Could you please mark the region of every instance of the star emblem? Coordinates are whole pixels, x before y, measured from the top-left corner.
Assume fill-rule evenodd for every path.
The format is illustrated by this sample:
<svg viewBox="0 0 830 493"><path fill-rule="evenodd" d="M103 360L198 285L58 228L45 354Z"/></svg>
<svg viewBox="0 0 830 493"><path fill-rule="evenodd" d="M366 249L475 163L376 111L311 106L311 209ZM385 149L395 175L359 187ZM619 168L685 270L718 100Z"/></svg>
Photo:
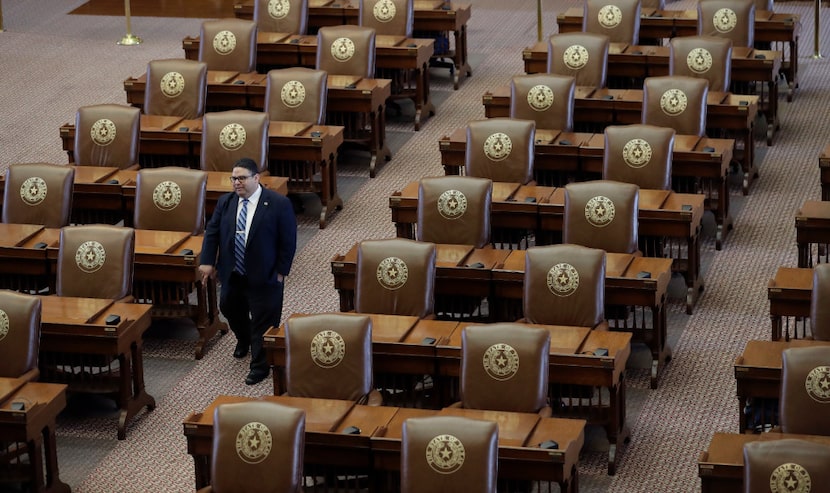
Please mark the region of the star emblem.
<svg viewBox="0 0 830 493"><path fill-rule="evenodd" d="M595 210L596 214L599 216L604 216L606 211L604 207L602 206L598 206Z"/></svg>
<svg viewBox="0 0 830 493"><path fill-rule="evenodd" d="M565 273L561 273L559 277L558 276L558 280L561 285L565 285L568 284L569 280L569 278Z"/></svg>
<svg viewBox="0 0 830 493"><path fill-rule="evenodd" d="M790 491L795 490L798 484L798 482L794 477L790 476L785 481L786 486Z"/></svg>
<svg viewBox="0 0 830 493"><path fill-rule="evenodd" d="M331 342L327 341L327 342L323 347L324 351L328 354L332 353L333 349L333 344L332 346Z"/></svg>
<svg viewBox="0 0 830 493"><path fill-rule="evenodd" d="M505 366L507 362L507 360L503 355L499 355L499 356L496 360L497 364L501 367Z"/></svg>
<svg viewBox="0 0 830 493"><path fill-rule="evenodd" d="M396 278L398 274L398 270L393 267L394 268L391 268L387 271L389 276L393 278Z"/></svg>
<svg viewBox="0 0 830 493"><path fill-rule="evenodd" d="M446 447L445 447L440 452L442 459L447 460L452 456L451 451Z"/></svg>

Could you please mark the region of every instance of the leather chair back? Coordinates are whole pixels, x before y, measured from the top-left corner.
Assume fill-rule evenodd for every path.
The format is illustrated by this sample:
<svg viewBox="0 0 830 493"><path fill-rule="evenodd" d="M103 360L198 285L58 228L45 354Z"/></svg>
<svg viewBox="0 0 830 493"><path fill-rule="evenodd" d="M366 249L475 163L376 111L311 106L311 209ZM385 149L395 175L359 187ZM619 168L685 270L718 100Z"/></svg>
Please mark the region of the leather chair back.
<svg viewBox="0 0 830 493"><path fill-rule="evenodd" d="M698 35L724 37L732 40L734 46L752 47L754 43L755 11L756 11L755 0L699 0L698 5Z"/></svg>
<svg viewBox="0 0 830 493"><path fill-rule="evenodd" d="M377 35L387 35L412 37L414 21L414 0L360 0L361 7L360 26L374 28Z"/></svg>
<svg viewBox="0 0 830 493"><path fill-rule="evenodd" d="M830 346L788 348L782 352L783 367L780 397L780 425L782 433L809 434L830 436L830 390L826 385L830 378Z"/></svg>
<svg viewBox="0 0 830 493"><path fill-rule="evenodd" d="M381 240L364 240L358 245L355 305L357 313L390 314L423 317L430 315L434 312L434 292L436 252L434 244L396 238Z"/></svg>
<svg viewBox="0 0 830 493"><path fill-rule="evenodd" d="M103 104L82 107L76 112L74 153L74 163L78 165L128 168L137 164L139 156L140 124L140 110L134 107L112 104Z"/></svg>
<svg viewBox="0 0 830 493"><path fill-rule="evenodd" d="M250 401L248 402L223 404L215 408L211 476L212 491L216 493L256 492L261 493L297 493L302 487L305 440L305 411L266 401Z"/></svg>
<svg viewBox="0 0 830 493"><path fill-rule="evenodd" d="M626 126L610 126L605 128L605 142L603 162L603 179L635 184L641 188L671 190L673 148L675 136L675 129L648 125L628 125Z"/></svg>
<svg viewBox="0 0 830 493"><path fill-rule="evenodd" d="M436 416L421 418L411 418L404 421L402 432L401 459L401 493L456 493L460 491L482 493L495 493L498 474L498 427L495 422L448 416Z"/></svg>
<svg viewBox="0 0 830 493"><path fill-rule="evenodd" d="M51 228L57 228L69 225L75 172L74 167L43 163L28 163L24 164L11 164L6 171L2 213L2 223L36 224Z"/></svg>
<svg viewBox="0 0 830 493"><path fill-rule="evenodd" d="M811 329L814 340L830 341L830 306L824 304L830 297L830 264L822 263L815 266L813 272L813 282L811 300Z"/></svg>
<svg viewBox="0 0 830 493"><path fill-rule="evenodd" d="M308 14L308 0L256 0L254 7L254 18L258 31L267 32L297 34L307 34Z"/></svg>
<svg viewBox="0 0 830 493"><path fill-rule="evenodd" d="M603 250L570 244L530 247L526 252L523 291L523 307L525 320L529 323L587 327L594 327L604 321L604 306L606 254Z"/></svg>
<svg viewBox="0 0 830 493"><path fill-rule="evenodd" d="M145 103L143 111L148 115L155 115L178 116L187 119L201 118L205 111L207 88L207 64L199 61L182 59L151 60L147 66L147 79L145 91Z"/></svg>
<svg viewBox="0 0 830 493"><path fill-rule="evenodd" d="M514 412L535 413L547 405L550 343L550 333L546 330L518 324L507 323L465 327L462 334L461 379L461 399L463 408Z"/></svg>
<svg viewBox="0 0 830 493"><path fill-rule="evenodd" d="M646 77L643 88L642 123L652 125L673 128L679 135L690 135L705 136L706 128L708 81L704 79L681 76Z"/></svg>
<svg viewBox="0 0 830 493"><path fill-rule="evenodd" d="M583 31L605 35L609 37L610 42L637 45L639 40L641 0L585 0L583 18Z"/></svg>
<svg viewBox="0 0 830 493"><path fill-rule="evenodd" d="M286 367L287 394L293 396L359 401L373 390L372 355L372 323L370 317L346 314L318 314L307 316L296 316L285 321Z"/></svg>
<svg viewBox="0 0 830 493"><path fill-rule="evenodd" d="M574 77L551 74L532 74L513 77L511 81L511 92L510 119L534 120L537 128L546 129L554 129L569 132L573 131L573 120L575 81Z"/></svg>
<svg viewBox="0 0 830 493"><path fill-rule="evenodd" d="M744 445L744 493L795 492L815 492L825 489L819 485L830 483L830 446L823 444L797 439L780 439L776 440L750 442Z"/></svg>
<svg viewBox="0 0 830 493"><path fill-rule="evenodd" d="M0 360L0 378L19 378L28 374L35 378L38 374L38 359L41 324L41 301L38 297L7 290L0 290L0 352L4 355Z"/></svg>
<svg viewBox="0 0 830 493"><path fill-rule="evenodd" d="M177 167L164 167L152 169L140 169L137 176L133 226L138 229L188 232L195 235L203 234L205 225L205 209L207 172Z"/></svg>
<svg viewBox="0 0 830 493"><path fill-rule="evenodd" d="M373 78L375 73L375 30L371 28L351 25L321 27L318 31L316 69L325 71L330 75L337 75L358 76L364 78Z"/></svg>
<svg viewBox="0 0 830 493"><path fill-rule="evenodd" d="M325 124L327 93L327 72L301 67L292 67L283 69L272 70L268 72L265 102L265 110L270 121L310 122L317 125Z"/></svg>
<svg viewBox="0 0 830 493"><path fill-rule="evenodd" d="M257 27L255 21L232 18L204 21L201 26L199 51L198 60L207 64L209 70L220 71L230 71L244 73L254 72L256 68L256 43Z"/></svg>
<svg viewBox="0 0 830 493"><path fill-rule="evenodd" d="M731 72L732 43L730 39L708 36L682 36L673 38L670 42L670 75L676 75L703 78L708 81L710 91L728 92L730 90Z"/></svg>
<svg viewBox="0 0 830 493"><path fill-rule="evenodd" d="M574 77L577 86L586 86L598 88L604 88L606 84L609 46L609 37L603 34L573 32L553 35L549 39L547 65L547 69L549 73Z"/></svg>
<svg viewBox="0 0 830 493"><path fill-rule="evenodd" d="M531 120L516 120L508 118L493 118L489 119L469 122L467 128L465 160L466 175L487 178L494 181L526 184L533 180L534 144L536 124Z"/></svg>
<svg viewBox="0 0 830 493"><path fill-rule="evenodd" d="M466 176L423 177L420 181L417 214L417 240L431 243L472 245L478 248L482 248L490 243L490 224L492 189L492 181L488 179Z"/></svg>
<svg viewBox="0 0 830 493"><path fill-rule="evenodd" d="M125 227L105 225L86 225L84 226L68 226L61 229L59 250L57 264L57 295L79 297L111 299L117 300L128 296L132 293L135 243L134 229Z"/></svg>
<svg viewBox="0 0 830 493"><path fill-rule="evenodd" d="M244 110L230 110L230 111L206 113L203 119L203 128L200 155L201 169L205 171L232 171L233 165L240 159L245 157L255 160L261 173L266 171L268 166L268 129L269 121L267 113Z"/></svg>
<svg viewBox="0 0 830 493"><path fill-rule="evenodd" d="M597 248L613 253L636 253L638 249L638 209L639 187L632 184L601 180L569 184L565 186L565 200L563 228L563 242Z"/></svg>

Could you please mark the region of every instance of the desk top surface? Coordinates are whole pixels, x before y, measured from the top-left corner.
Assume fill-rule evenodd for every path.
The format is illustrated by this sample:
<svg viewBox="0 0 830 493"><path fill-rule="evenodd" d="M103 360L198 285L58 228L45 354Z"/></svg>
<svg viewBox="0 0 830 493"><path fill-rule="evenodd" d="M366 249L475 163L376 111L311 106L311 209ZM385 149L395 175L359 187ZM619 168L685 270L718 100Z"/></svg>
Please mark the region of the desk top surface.
<svg viewBox="0 0 830 493"><path fill-rule="evenodd" d="M735 360L735 368L744 367L778 369L782 369L782 352L787 349L794 348L824 346L830 346L830 341L820 341L801 339L792 339L788 341L752 340L748 341L742 354Z"/></svg>

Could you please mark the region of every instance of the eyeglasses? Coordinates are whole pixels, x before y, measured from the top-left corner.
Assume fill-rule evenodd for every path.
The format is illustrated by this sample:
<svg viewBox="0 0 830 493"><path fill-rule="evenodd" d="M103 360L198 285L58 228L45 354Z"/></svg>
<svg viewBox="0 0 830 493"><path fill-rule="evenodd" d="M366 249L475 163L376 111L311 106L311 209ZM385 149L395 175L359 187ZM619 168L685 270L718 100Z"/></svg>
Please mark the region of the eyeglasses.
<svg viewBox="0 0 830 493"><path fill-rule="evenodd" d="M246 175L248 176L242 175L244 176L230 176L229 178L232 184L237 182L241 183L245 183L247 179L251 178L254 175Z"/></svg>

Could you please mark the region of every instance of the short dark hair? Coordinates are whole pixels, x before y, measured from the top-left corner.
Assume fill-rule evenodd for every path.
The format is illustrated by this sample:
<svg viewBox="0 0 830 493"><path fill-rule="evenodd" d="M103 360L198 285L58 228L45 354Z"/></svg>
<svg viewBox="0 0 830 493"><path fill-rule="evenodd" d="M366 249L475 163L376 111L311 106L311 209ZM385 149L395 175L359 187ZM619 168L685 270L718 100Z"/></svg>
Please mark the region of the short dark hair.
<svg viewBox="0 0 830 493"><path fill-rule="evenodd" d="M256 174L260 173L259 169L256 162L248 157L240 159L235 163L233 167L239 167L247 169L251 174L252 176Z"/></svg>

